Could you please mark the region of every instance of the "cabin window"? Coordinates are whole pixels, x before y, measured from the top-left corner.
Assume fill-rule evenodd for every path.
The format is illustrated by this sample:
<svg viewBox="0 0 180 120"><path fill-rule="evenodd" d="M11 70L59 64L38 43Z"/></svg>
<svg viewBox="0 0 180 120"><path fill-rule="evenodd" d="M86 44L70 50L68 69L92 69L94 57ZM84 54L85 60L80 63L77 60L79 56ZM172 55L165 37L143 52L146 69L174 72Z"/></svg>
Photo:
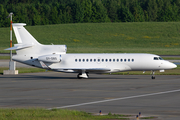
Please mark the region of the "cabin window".
<svg viewBox="0 0 180 120"><path fill-rule="evenodd" d="M85 62L85 59L83 59L83 62Z"/></svg>
<svg viewBox="0 0 180 120"><path fill-rule="evenodd" d="M86 62L88 62L88 59L86 59Z"/></svg>
<svg viewBox="0 0 180 120"><path fill-rule="evenodd" d="M100 62L100 59L98 59L98 62Z"/></svg>
<svg viewBox="0 0 180 120"><path fill-rule="evenodd" d="M94 59L94 62L96 62L96 59Z"/></svg>
<svg viewBox="0 0 180 120"><path fill-rule="evenodd" d="M128 62L130 62L130 59L128 59Z"/></svg>
<svg viewBox="0 0 180 120"><path fill-rule="evenodd" d="M33 57L30 58L33 59Z"/></svg>
<svg viewBox="0 0 180 120"><path fill-rule="evenodd" d="M163 60L163 58L159 57L159 60Z"/></svg>
<svg viewBox="0 0 180 120"><path fill-rule="evenodd" d="M117 59L117 62L119 62L119 59Z"/></svg>
<svg viewBox="0 0 180 120"><path fill-rule="evenodd" d="M104 59L102 59L102 62L104 62Z"/></svg>
<svg viewBox="0 0 180 120"><path fill-rule="evenodd" d="M124 62L126 62L126 59L124 59Z"/></svg>
<svg viewBox="0 0 180 120"><path fill-rule="evenodd" d="M123 62L123 59L121 59L121 62Z"/></svg>
<svg viewBox="0 0 180 120"><path fill-rule="evenodd" d="M108 59L106 59L106 62L108 62Z"/></svg>
<svg viewBox="0 0 180 120"><path fill-rule="evenodd" d="M109 62L111 62L111 59L109 59Z"/></svg>
<svg viewBox="0 0 180 120"><path fill-rule="evenodd" d="M158 57L154 57L154 60L158 60Z"/></svg>
<svg viewBox="0 0 180 120"><path fill-rule="evenodd" d="M115 59L113 59L113 62L115 62Z"/></svg>
<svg viewBox="0 0 180 120"><path fill-rule="evenodd" d="M77 62L77 59L75 59L75 62Z"/></svg>
<svg viewBox="0 0 180 120"><path fill-rule="evenodd" d="M92 62L92 59L90 59L90 62Z"/></svg>
<svg viewBox="0 0 180 120"><path fill-rule="evenodd" d="M134 62L134 59L132 59L132 62Z"/></svg>
<svg viewBox="0 0 180 120"><path fill-rule="evenodd" d="M79 59L79 62L81 62L81 59Z"/></svg>

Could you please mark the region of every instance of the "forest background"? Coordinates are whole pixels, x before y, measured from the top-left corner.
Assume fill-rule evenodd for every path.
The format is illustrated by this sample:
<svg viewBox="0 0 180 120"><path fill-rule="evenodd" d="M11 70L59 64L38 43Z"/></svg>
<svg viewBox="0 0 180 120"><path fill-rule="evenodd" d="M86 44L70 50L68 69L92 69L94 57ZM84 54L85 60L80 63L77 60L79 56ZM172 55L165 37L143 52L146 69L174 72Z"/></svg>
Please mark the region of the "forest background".
<svg viewBox="0 0 180 120"><path fill-rule="evenodd" d="M16 22L27 23L27 25L43 25L54 24L77 23L89 23L112 22L153 22L151 21L157 22L180 21L180 0L0 0L0 27L9 27L9 19L6 18L10 12L14 12L13 21Z"/></svg>

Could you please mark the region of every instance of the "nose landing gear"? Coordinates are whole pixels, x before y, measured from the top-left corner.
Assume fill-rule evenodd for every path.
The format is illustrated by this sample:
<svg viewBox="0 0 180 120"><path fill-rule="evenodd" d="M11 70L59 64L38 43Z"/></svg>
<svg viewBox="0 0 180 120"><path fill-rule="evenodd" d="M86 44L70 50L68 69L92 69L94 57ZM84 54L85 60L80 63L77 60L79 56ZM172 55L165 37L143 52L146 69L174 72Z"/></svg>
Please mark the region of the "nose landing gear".
<svg viewBox="0 0 180 120"><path fill-rule="evenodd" d="M154 76L155 72L153 69L152 73L152 77L150 78L155 79L155 74Z"/></svg>

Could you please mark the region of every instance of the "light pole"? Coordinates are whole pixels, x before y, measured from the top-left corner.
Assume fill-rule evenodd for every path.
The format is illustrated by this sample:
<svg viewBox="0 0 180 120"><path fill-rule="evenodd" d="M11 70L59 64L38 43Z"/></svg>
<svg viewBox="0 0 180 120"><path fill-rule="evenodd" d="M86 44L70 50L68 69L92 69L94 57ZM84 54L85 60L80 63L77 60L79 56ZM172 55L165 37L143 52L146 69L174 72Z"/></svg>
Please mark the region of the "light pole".
<svg viewBox="0 0 180 120"><path fill-rule="evenodd" d="M11 12L8 16L7 18L11 17L10 18L10 47L12 47L12 17L13 13ZM12 50L10 50L10 61L12 61ZM11 66L10 69L11 71Z"/></svg>
<svg viewBox="0 0 180 120"><path fill-rule="evenodd" d="M9 70L5 70L4 69L3 74L18 74L18 70L14 70L16 69L16 62L14 61L12 61L12 50L10 50L10 59L9 66ZM12 17L13 13L11 12L8 16L7 18L11 17L10 18L10 47L12 47Z"/></svg>

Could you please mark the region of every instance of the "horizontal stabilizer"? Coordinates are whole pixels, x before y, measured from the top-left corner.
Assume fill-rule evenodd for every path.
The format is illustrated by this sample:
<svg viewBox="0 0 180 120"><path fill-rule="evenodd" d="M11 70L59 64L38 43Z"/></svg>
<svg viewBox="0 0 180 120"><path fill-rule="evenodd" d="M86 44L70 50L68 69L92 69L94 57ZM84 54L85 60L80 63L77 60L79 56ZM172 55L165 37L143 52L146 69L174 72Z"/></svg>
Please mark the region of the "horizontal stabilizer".
<svg viewBox="0 0 180 120"><path fill-rule="evenodd" d="M34 46L31 44L17 44L13 47L5 49L6 50L15 50L22 49Z"/></svg>

